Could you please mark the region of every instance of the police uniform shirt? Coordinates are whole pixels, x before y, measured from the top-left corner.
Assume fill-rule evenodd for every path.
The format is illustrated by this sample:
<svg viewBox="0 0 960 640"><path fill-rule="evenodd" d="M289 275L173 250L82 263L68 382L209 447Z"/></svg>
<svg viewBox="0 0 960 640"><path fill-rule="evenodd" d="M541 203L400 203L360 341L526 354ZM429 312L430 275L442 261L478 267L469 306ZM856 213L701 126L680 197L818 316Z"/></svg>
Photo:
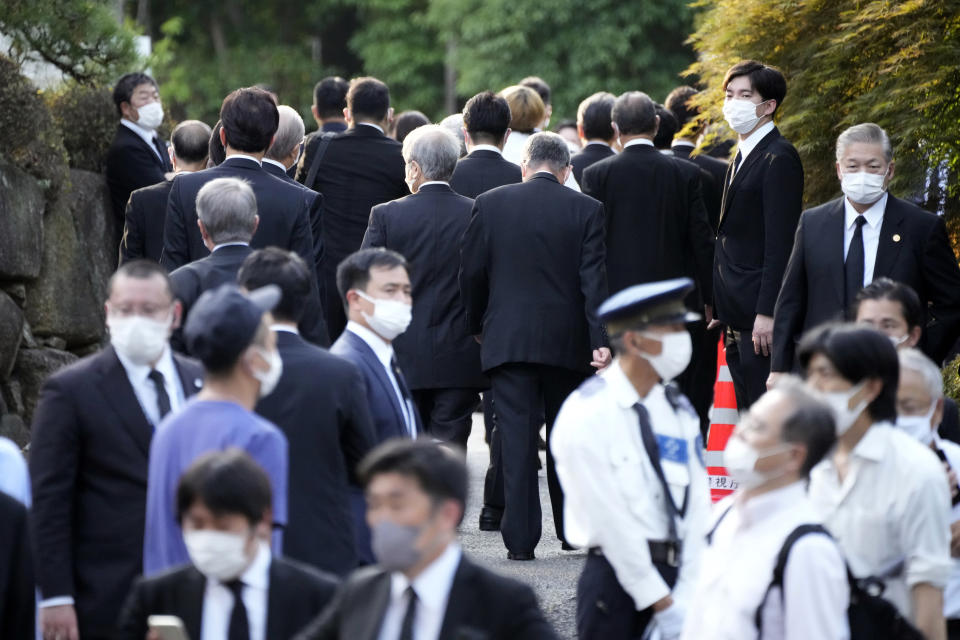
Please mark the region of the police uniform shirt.
<svg viewBox="0 0 960 640"><path fill-rule="evenodd" d="M960 558L951 558L952 569L949 580L944 591L944 616L949 619L960 619ZM953 442L942 439L934 432L934 443L937 448L944 453L950 466L955 472L960 473L960 445ZM951 524L960 520L960 504L953 506L950 518Z"/></svg>
<svg viewBox="0 0 960 640"><path fill-rule="evenodd" d="M557 473L565 495L565 531L568 541L577 546L600 547L623 589L632 597L639 612L672 592L651 561L647 541L662 541L668 538L668 520L662 487L642 442L639 421L633 405L640 401L647 410L659 445L663 471L678 508L682 508L687 487L689 492L685 517L677 519L677 530L683 544L681 565L673 599L683 602L696 578L709 510L708 488L697 416L691 407L674 411L661 384L655 385L645 398L640 398L616 359L605 371L587 381L565 401L553 427L551 442Z"/></svg>

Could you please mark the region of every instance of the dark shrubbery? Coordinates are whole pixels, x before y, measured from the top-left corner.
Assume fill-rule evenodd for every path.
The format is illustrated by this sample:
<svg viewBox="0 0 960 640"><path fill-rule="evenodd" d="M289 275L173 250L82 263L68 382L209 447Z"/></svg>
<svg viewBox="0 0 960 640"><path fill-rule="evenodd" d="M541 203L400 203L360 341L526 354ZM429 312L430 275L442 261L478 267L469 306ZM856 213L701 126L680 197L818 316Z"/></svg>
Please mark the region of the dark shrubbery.
<svg viewBox="0 0 960 640"><path fill-rule="evenodd" d="M67 153L70 167L96 172L103 172L106 154L116 131L118 119L110 90L106 88L95 88L70 82L59 90L46 95L46 101L55 122L62 134L63 144Z"/></svg>

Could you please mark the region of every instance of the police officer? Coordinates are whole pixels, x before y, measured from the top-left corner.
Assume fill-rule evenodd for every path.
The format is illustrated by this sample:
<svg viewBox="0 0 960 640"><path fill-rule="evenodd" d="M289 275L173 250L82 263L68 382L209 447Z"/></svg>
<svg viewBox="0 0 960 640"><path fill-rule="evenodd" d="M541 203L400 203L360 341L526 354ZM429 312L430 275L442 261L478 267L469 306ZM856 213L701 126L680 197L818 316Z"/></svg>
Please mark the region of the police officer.
<svg viewBox="0 0 960 640"><path fill-rule="evenodd" d="M550 441L559 478L567 499L565 514L568 541L590 548L577 591L577 625L579 638L640 639L649 625L656 625L664 640L678 639L683 624L685 603L695 581L709 510L708 488L698 416L687 399L669 383L689 365L692 339L683 324L699 318L685 309L682 298L694 287L691 279L683 278L629 287L609 299L598 308L601 321L605 322L617 357L608 368L586 382L566 400L556 420Z"/></svg>

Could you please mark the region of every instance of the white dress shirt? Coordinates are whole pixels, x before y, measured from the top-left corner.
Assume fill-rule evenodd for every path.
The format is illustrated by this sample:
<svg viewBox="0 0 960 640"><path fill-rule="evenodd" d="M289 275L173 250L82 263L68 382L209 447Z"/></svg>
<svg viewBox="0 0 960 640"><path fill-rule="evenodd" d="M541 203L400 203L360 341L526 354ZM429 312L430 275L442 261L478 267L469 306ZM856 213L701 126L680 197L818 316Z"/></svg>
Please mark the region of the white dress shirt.
<svg viewBox="0 0 960 640"><path fill-rule="evenodd" d="M642 399L624 374L619 358L567 398L555 421L550 440L557 475L564 492L565 535L573 546L600 547L623 589L631 596L640 612L672 592L653 564L647 541L665 541L670 533L663 488L642 443L639 421L633 405L640 401L649 413L651 425L660 445L662 469L676 504L679 508L689 487L686 516L676 518L677 534L683 543L682 560L678 579L671 595L684 606L697 574L709 511L708 485L697 416L692 412L675 412L667 399L663 385L658 384Z"/></svg>
<svg viewBox="0 0 960 640"><path fill-rule="evenodd" d="M625 149L632 146L642 145L654 147L653 141L646 138L634 138L629 141L623 145L624 150Z"/></svg>
<svg viewBox="0 0 960 640"><path fill-rule="evenodd" d="M836 543L823 534L809 534L799 539L791 549L784 571L783 590L772 589L764 602L764 595L771 582L778 555L788 535L801 524L819 524L820 520L807 497L803 481L745 500L740 492L726 498L714 509L715 519L725 513L714 531L711 543L704 552L699 579L687 615L683 636L684 640L741 640L758 638L754 615L763 602L763 640L847 640L849 636L847 613L849 589L844 560Z"/></svg>
<svg viewBox="0 0 960 640"><path fill-rule="evenodd" d="M397 572L391 573L391 590L390 597L377 640L395 640L399 637L409 600L405 590L412 585L418 600L414 621L413 636L414 640L438 640L445 615L451 587L463 553L457 543L451 543L439 557L419 574L411 583L404 574Z"/></svg>
<svg viewBox="0 0 960 640"><path fill-rule="evenodd" d="M258 165L262 166L262 160L250 155L241 153L232 153L225 157L224 162L231 159L245 159L254 162Z"/></svg>
<svg viewBox="0 0 960 640"><path fill-rule="evenodd" d="M686 140L682 140L676 139L678 140L673 140L671 144L671 148L679 147L683 147L691 149L695 148L695 143Z"/></svg>
<svg viewBox="0 0 960 640"><path fill-rule="evenodd" d="M589 141L583 146L584 150L587 146L594 145L605 146L603 147L611 148L610 144L607 143L602 141L596 140L592 140L594 141Z"/></svg>
<svg viewBox="0 0 960 640"><path fill-rule="evenodd" d="M385 134L384 129L380 126L376 124L365 122L357 122L354 126L366 126L371 127L383 134Z"/></svg>
<svg viewBox="0 0 960 640"><path fill-rule="evenodd" d="M960 618L960 558L951 558L952 569L949 580L944 591L944 616L949 619L955 619ZM941 439L934 430L934 445L943 452L950 466L955 472L960 473L960 445L953 442ZM960 521L960 504L952 506L950 519L951 523Z"/></svg>
<svg viewBox="0 0 960 640"><path fill-rule="evenodd" d="M242 597L243 603L246 610L251 640L273 640L266 638L266 630L269 586L269 571L272 560L272 556L269 545L264 542L260 542L255 560L239 578L243 582ZM201 636L198 640L224 640L228 635L231 614L234 606L234 596L230 589L218 580L207 577L201 617Z"/></svg>
<svg viewBox="0 0 960 640"><path fill-rule="evenodd" d="M287 171L287 167L286 167L281 163L275 160L264 157L261 163L268 163L273 165L281 169L285 172Z"/></svg>
<svg viewBox="0 0 960 640"><path fill-rule="evenodd" d="M27 464L20 447L8 438L0 436L0 491L14 498L29 508L31 504L31 487Z"/></svg>
<svg viewBox="0 0 960 640"><path fill-rule="evenodd" d="M404 410L404 419L411 437L417 438L416 423L414 416L412 402L405 401L392 368L391 363L395 355L392 344L386 341L374 332L354 321L348 321L346 329L352 332L362 339L372 350L384 368L387 376L393 387L399 403Z"/></svg>
<svg viewBox="0 0 960 640"><path fill-rule="evenodd" d="M509 161L521 166L524 155L524 149L526 142L533 134L527 133L522 133L514 131L507 138L502 151L502 156ZM579 186L571 171L564 185L576 191L581 191Z"/></svg>
<svg viewBox="0 0 960 640"><path fill-rule="evenodd" d="M872 282L882 223L888 197L886 191L881 198L862 214L867 221L862 228L862 235L864 250L864 275L863 286L867 286ZM859 214L847 198L844 198L845 215L844 236L844 260L846 257L856 228L855 221Z"/></svg>
<svg viewBox="0 0 960 640"><path fill-rule="evenodd" d="M747 137L739 142L737 150L741 155L741 161L738 168L742 167L748 156L752 151L766 135L773 131L775 127L774 123L770 121L759 128Z"/></svg>
<svg viewBox="0 0 960 640"><path fill-rule="evenodd" d="M503 154L500 148L494 145L484 144L476 144L471 147L470 152L471 154L475 151L483 150L488 151L492 151L502 156Z"/></svg>
<svg viewBox="0 0 960 640"><path fill-rule="evenodd" d="M173 360L171 349L168 344L155 367L137 364L131 361L118 351L116 353L125 371L136 396L150 424L156 428L161 422L158 404L158 394L155 384L148 376L154 368L163 375L164 386L170 402L170 415L174 413L182 406L185 401L182 385Z"/></svg>
<svg viewBox="0 0 960 640"><path fill-rule="evenodd" d="M939 460L930 449L888 423L876 423L869 428L850 454L847 474L841 484L836 467L830 454L815 466L810 475L809 495L815 509L840 546L855 577L881 576L903 561L903 571L887 580L884 594L906 617L911 618L912 603L908 590L921 582L943 589L949 578L952 566L949 552L951 503L944 470Z"/></svg>
<svg viewBox="0 0 960 640"><path fill-rule="evenodd" d="M147 144L157 157L161 159L162 163L164 159L160 155L155 143L158 138L156 131L148 129L136 123L125 118L121 118L121 123L140 137Z"/></svg>

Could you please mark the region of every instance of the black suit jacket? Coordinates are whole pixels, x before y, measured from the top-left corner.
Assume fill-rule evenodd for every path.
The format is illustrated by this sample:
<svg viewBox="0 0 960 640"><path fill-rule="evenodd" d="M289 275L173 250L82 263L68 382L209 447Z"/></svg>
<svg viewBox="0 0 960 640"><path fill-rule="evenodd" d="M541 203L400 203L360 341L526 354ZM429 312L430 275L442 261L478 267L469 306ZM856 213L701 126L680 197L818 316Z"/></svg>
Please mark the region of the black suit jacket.
<svg viewBox="0 0 960 640"><path fill-rule="evenodd" d="M243 179L249 183L256 197L259 224L251 242L253 248L275 246L296 252L310 265L314 265L316 260L309 215L312 198L307 191L270 174L254 161L242 158L228 157L222 164L204 171L176 176L171 189L165 223L162 263L169 271L209 255L197 226L196 199L198 192L206 183L218 178L229 177Z"/></svg>
<svg viewBox="0 0 960 640"><path fill-rule="evenodd" d="M314 247L315 259L310 265L314 269L318 282L322 282L320 269L323 258L322 225L323 209L323 197L316 192L306 188L290 176L279 167L265 161L262 166L265 171L303 190L309 202L309 216Z"/></svg>
<svg viewBox="0 0 960 640"><path fill-rule="evenodd" d="M588 143L581 151L573 155L570 161L573 167L573 173L578 184L582 184L582 178L584 170L595 163L615 155L614 150L607 145L598 143Z"/></svg>
<svg viewBox="0 0 960 640"><path fill-rule="evenodd" d="M593 164L584 171L582 186L583 192L603 202L605 215L606 267L610 292L616 292L633 285L685 276L694 278L703 297L709 300L710 295L713 257L713 238L702 200L698 167L687 161L666 156L650 145L634 145L626 148L622 153Z"/></svg>
<svg viewBox="0 0 960 640"><path fill-rule="evenodd" d="M540 610L533 592L528 586L509 578L503 577L475 564L464 556L456 570L439 636L443 640L553 640L556 635ZM358 571L342 585L329 607L313 622L296 636L296 640L377 640L389 602L391 583L390 573L372 567Z"/></svg>
<svg viewBox="0 0 960 640"><path fill-rule="evenodd" d="M36 611L34 572L34 560L29 540L27 510L22 504L12 497L0 492L0 637L14 639L22 638L30 640L34 639Z"/></svg>
<svg viewBox="0 0 960 640"><path fill-rule="evenodd" d="M55 373L43 385L33 421L29 467L33 494L33 540L37 555L37 581L44 598L71 595L75 600L81 637L102 637L111 635L122 603L135 576L141 573L146 499L148 459L153 430L140 405L124 369L112 347L108 347ZM201 366L194 361L177 355L173 356L186 398L198 392L203 373Z"/></svg>
<svg viewBox="0 0 960 640"><path fill-rule="evenodd" d="M501 154L491 150L481 149L472 152L458 161L449 185L456 193L469 198L475 198L482 193L497 187L522 182L522 173L519 166L505 159Z"/></svg>
<svg viewBox="0 0 960 640"><path fill-rule="evenodd" d="M289 442L288 520L284 530L284 554L291 558L342 576L357 567L349 494L349 485L359 461L376 443L360 371L353 364L308 343L295 333L278 331L277 347L283 362L283 372L275 391L257 404L256 411L281 429Z"/></svg>
<svg viewBox="0 0 960 640"><path fill-rule="evenodd" d="M483 388L488 386L480 368L480 348L468 331L458 283L459 241L470 221L473 200L459 195L446 185L425 185L415 194L373 208L362 247L384 247L399 252L412 264L413 319L407 330L392 342L409 388L414 389L445 388Z"/></svg>
<svg viewBox="0 0 960 640"><path fill-rule="evenodd" d="M713 291L714 295L714 314L723 323L734 330L751 331L757 315L773 316L777 297L789 257L792 240L800 216L803 187L803 172L800 159L794 147L775 129L760 140L744 161L730 184L731 163L726 180L729 184L724 192L715 250Z"/></svg>
<svg viewBox="0 0 960 640"><path fill-rule="evenodd" d="M138 259L146 259L159 263L162 255L164 226L168 200L172 184L172 177L157 184L141 188L131 193L125 211L125 220L120 248L120 263Z"/></svg>
<svg viewBox="0 0 960 640"><path fill-rule="evenodd" d="M602 203L563 186L551 175L541 171L522 184L502 186L476 198L471 220L462 240L460 286L470 334L482 335L481 356L484 372L505 363L537 363L586 372L590 370L591 349L606 345L606 337L595 311L607 296Z"/></svg>
<svg viewBox="0 0 960 640"><path fill-rule="evenodd" d="M907 285L915 290L933 322L924 331L924 349L939 363L960 332L960 272L941 218L912 204L889 195L881 226L873 278L887 277ZM774 328L773 371L790 371L793 365L795 345L805 331L824 322L844 319L844 248L845 205L842 197L804 212L801 218L777 303Z"/></svg>
<svg viewBox="0 0 960 640"><path fill-rule="evenodd" d="M690 155L694 147L680 144L672 147L673 156L691 161L707 174L701 173L704 201L711 227L715 232L718 225L722 200L722 196L727 169L727 162L703 153Z"/></svg>
<svg viewBox="0 0 960 640"><path fill-rule="evenodd" d="M115 137L107 153L105 164L106 178L117 223L122 227L126 205L132 192L138 189L163 182L166 174L173 171L168 152L163 148L153 149L138 135L123 124L119 124ZM158 147L164 145L158 138Z"/></svg>
<svg viewBox="0 0 960 640"><path fill-rule="evenodd" d="M148 632L147 620L150 615L174 615L182 620L189 639L200 640L202 631L202 616L206 585L206 578L190 564L149 578L140 578L134 585L128 596L118 623L118 640L143 640ZM270 564L267 603L266 638L270 640L288 640L313 619L332 600L337 584L335 578L281 557L273 557Z"/></svg>

